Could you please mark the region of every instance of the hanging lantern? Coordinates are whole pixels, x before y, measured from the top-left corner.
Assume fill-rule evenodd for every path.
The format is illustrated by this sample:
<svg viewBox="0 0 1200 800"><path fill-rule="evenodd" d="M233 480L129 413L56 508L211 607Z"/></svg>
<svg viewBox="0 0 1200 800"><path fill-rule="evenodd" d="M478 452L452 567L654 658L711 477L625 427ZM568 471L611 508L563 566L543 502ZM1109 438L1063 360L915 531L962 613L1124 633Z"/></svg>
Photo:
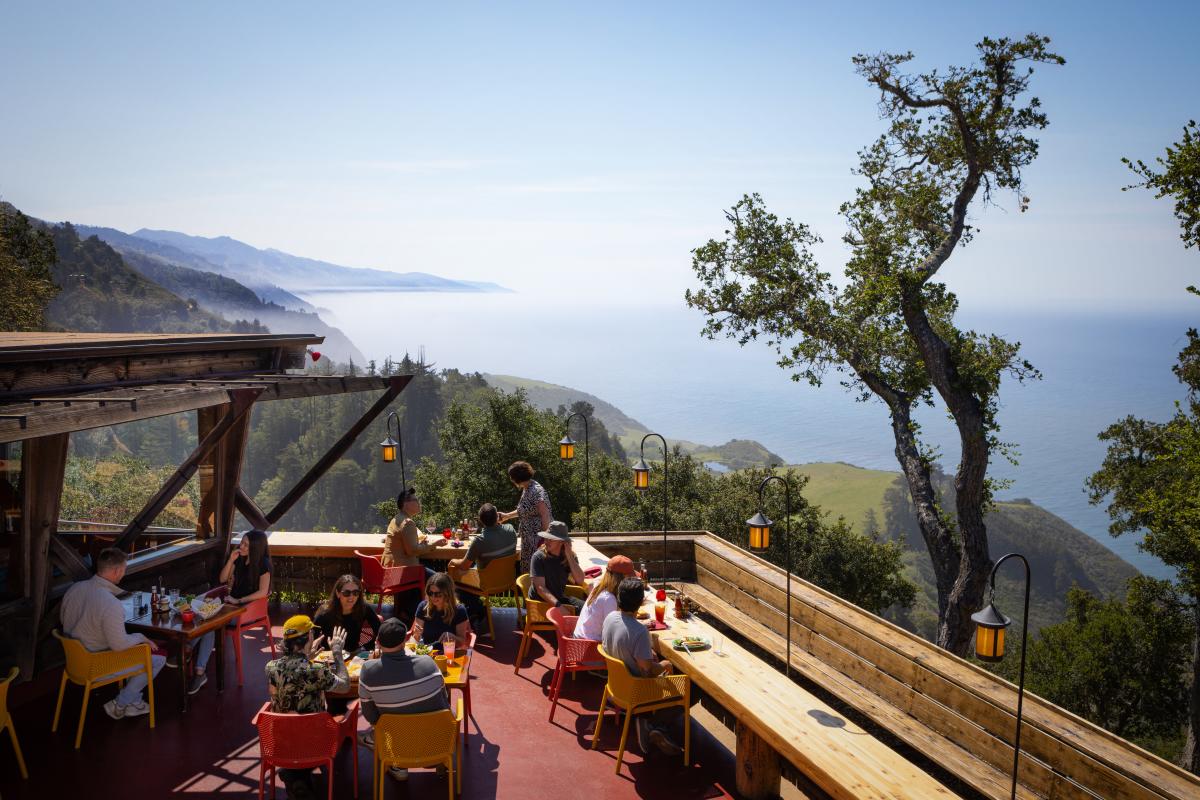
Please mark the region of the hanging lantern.
<svg viewBox="0 0 1200 800"><path fill-rule="evenodd" d="M637 463L633 466L634 488L639 491L647 491L649 484L649 474L650 470L649 466L643 459L639 459Z"/></svg>
<svg viewBox="0 0 1200 800"><path fill-rule="evenodd" d="M570 461L574 459L575 441L567 435L558 443L559 449L560 459L566 461Z"/></svg>
<svg viewBox="0 0 1200 800"><path fill-rule="evenodd" d="M752 552L761 553L768 550L770 542L770 533L773 522L760 511L755 516L746 522L749 527L749 548Z"/></svg>
<svg viewBox="0 0 1200 800"><path fill-rule="evenodd" d="M988 606L971 616L972 620L977 623L976 640L976 656L979 660L992 663L1001 661L1005 653L1005 629L1011 624L1011 620L997 609L993 602L989 602Z"/></svg>
<svg viewBox="0 0 1200 800"><path fill-rule="evenodd" d="M383 461L386 463L391 463L395 462L397 454L398 442L389 435L386 439L380 443Z"/></svg>

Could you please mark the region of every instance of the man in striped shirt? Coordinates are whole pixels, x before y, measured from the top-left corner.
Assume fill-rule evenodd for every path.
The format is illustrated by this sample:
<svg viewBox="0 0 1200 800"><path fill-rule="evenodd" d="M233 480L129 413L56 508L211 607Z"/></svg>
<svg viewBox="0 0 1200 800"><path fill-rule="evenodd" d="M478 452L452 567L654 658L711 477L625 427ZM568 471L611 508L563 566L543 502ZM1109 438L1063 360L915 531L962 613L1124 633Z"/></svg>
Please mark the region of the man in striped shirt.
<svg viewBox="0 0 1200 800"><path fill-rule="evenodd" d="M362 715L373 727L383 714L413 714L448 709L449 705L444 679L432 657L427 655L407 655L404 645L408 630L401 620L393 617L382 623L377 638L378 658L372 658L362 665L359 677L359 693ZM374 744L373 731L360 738L369 748ZM392 775L400 780L407 777L406 770L392 769Z"/></svg>

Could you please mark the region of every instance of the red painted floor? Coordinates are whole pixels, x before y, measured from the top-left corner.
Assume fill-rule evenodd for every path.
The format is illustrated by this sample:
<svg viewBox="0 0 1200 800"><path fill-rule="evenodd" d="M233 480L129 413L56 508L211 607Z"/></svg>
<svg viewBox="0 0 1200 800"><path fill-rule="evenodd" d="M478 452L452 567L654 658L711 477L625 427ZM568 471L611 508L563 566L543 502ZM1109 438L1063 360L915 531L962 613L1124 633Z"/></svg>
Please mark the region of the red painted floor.
<svg viewBox="0 0 1200 800"><path fill-rule="evenodd" d="M113 721L100 708L116 691L109 687L93 693L81 750L71 748L82 696L78 687L68 686L59 732L49 732L61 672L43 675L37 682L12 689L10 704L31 777L22 782L6 736L0 737L0 795L7 800L83 797L96 799L145 800L168 797L217 798L257 796L257 735L249 721L266 696L263 666L271 655L263 642L247 633L245 685L239 689L231 651L226 656L227 688L218 694L212 674L186 714L181 713L179 679L175 670L164 669L157 679L158 725L151 731L147 718ZM548 722L547 689L555 660L552 649L537 637L519 675L512 672L518 637L513 631L515 612L501 609L496 615L498 643L481 637L473 665L473 713L466 744L462 797L555 800L574 798L708 798L725 796L722 787L733 787L734 767L730 753L698 725L693 724L693 766L684 768L680 759L653 755L644 758L633 743L619 774L614 773L619 727L607 719L600 751L589 750L602 688L601 680L584 674L567 681L554 724ZM429 771L413 771L408 782L387 781L388 798L445 798L445 779ZM344 747L335 768L334 797L352 797L350 750ZM359 797L371 797L371 752L359 749ZM277 797L287 796L280 784Z"/></svg>

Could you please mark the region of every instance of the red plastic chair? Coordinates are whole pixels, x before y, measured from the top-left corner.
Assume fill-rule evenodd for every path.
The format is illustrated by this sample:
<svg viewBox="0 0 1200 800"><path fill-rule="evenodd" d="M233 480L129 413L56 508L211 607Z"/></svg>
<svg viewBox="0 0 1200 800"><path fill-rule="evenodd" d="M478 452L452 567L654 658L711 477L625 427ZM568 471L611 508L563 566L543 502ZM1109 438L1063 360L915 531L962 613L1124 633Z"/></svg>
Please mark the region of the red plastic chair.
<svg viewBox="0 0 1200 800"><path fill-rule="evenodd" d="M354 796L358 797L358 760L356 734L359 705L356 700L341 720L325 712L306 714L275 713L270 711L270 703L265 703L253 720L259 732L260 765L259 798L264 799L268 768L270 772L271 798L275 797L275 769L303 769L321 767L326 768L329 800L333 800L333 762L345 738L350 738L354 764Z"/></svg>
<svg viewBox="0 0 1200 800"><path fill-rule="evenodd" d="M425 571L423 566L406 566L384 567L381 562L381 555L372 555L355 550L360 562L362 589L364 593L375 594L379 596L377 611L381 615L384 595L395 595L406 591L418 590L424 598Z"/></svg>
<svg viewBox="0 0 1200 800"><path fill-rule="evenodd" d="M248 630L265 629L271 649L272 659L278 656L268 611L268 598L261 598L245 605L246 612L236 618L236 621L225 628L225 633L232 637L238 676L239 687L244 685L242 646L242 632ZM225 597L229 591L227 586L220 586L206 593L204 597Z"/></svg>
<svg viewBox="0 0 1200 800"><path fill-rule="evenodd" d="M569 672L591 671L605 669L606 665L598 650L600 643L592 640L572 637L579 618L564 613L559 607L549 608L546 614L547 618L554 623L558 642L557 652L558 658L550 689L551 707L549 721L552 722L559 700L564 675Z"/></svg>

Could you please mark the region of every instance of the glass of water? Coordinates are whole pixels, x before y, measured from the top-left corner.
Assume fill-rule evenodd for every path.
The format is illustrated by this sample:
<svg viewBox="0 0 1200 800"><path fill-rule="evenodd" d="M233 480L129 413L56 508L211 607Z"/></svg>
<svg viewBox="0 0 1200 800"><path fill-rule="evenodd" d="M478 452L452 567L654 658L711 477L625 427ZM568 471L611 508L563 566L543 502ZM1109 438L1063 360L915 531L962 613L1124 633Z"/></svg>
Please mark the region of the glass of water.
<svg viewBox="0 0 1200 800"><path fill-rule="evenodd" d="M724 656L723 647L724 639L724 635L719 633L714 633L713 651L715 655Z"/></svg>

